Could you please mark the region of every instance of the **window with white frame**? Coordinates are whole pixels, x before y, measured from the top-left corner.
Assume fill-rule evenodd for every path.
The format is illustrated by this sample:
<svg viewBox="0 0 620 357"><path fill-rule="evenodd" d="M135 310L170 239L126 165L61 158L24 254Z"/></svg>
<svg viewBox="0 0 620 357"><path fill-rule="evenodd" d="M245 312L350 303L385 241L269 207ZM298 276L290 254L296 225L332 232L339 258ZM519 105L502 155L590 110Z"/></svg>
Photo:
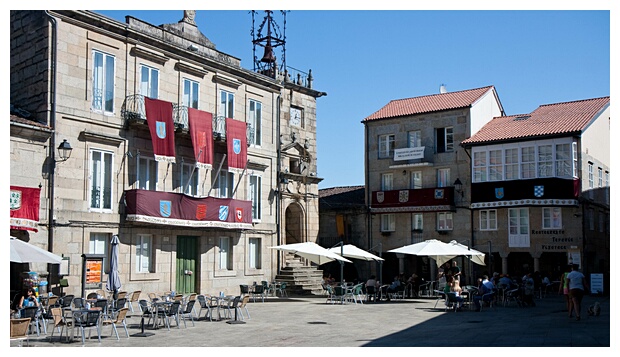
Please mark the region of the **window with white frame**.
<svg viewBox="0 0 620 357"><path fill-rule="evenodd" d="M542 229L562 229L562 222L561 207L543 207L542 210L543 217L542 218Z"/></svg>
<svg viewBox="0 0 620 357"><path fill-rule="evenodd" d="M607 171L605 171L605 187L609 187L609 172Z"/></svg>
<svg viewBox="0 0 620 357"><path fill-rule="evenodd" d="M141 156L138 156L137 175L138 181L137 185L139 189L157 191L157 169L158 163L154 159Z"/></svg>
<svg viewBox="0 0 620 357"><path fill-rule="evenodd" d="M261 131L262 123L262 103L258 101L250 99L249 102L249 111L248 124L251 129L252 133L249 144L256 146L261 146L261 141L262 129Z"/></svg>
<svg viewBox="0 0 620 357"><path fill-rule="evenodd" d="M390 158L393 156L395 147L395 135L391 134L384 135L379 135L378 141L379 147L378 158L382 159L385 158Z"/></svg>
<svg viewBox="0 0 620 357"><path fill-rule="evenodd" d="M594 179L593 168L593 164L592 162L588 162L588 188L593 189L594 187Z"/></svg>
<svg viewBox="0 0 620 357"><path fill-rule="evenodd" d="M436 134L436 152L439 153L450 152L454 151L453 127L446 127L444 128L438 128L435 130Z"/></svg>
<svg viewBox="0 0 620 357"><path fill-rule="evenodd" d="M502 150L489 150L489 181L499 181L503 180L503 165Z"/></svg>
<svg viewBox="0 0 620 357"><path fill-rule="evenodd" d="M112 197L113 177L112 173L113 161L113 153L111 152L94 149L90 149L90 154L89 197L90 207L91 211L112 211Z"/></svg>
<svg viewBox="0 0 620 357"><path fill-rule="evenodd" d="M391 232L395 231L395 214L381 214L381 232Z"/></svg>
<svg viewBox="0 0 620 357"><path fill-rule="evenodd" d="M598 229L600 233L604 232L605 222L605 214L603 211L599 211L598 214Z"/></svg>
<svg viewBox="0 0 620 357"><path fill-rule="evenodd" d="M514 180L519 179L519 156L517 148L511 148L505 150L504 155L505 160L504 163L504 171L506 180Z"/></svg>
<svg viewBox="0 0 620 357"><path fill-rule="evenodd" d="M573 177L573 171L571 153L571 143L566 143L564 144L557 144L555 153L556 175L558 177Z"/></svg>
<svg viewBox="0 0 620 357"><path fill-rule="evenodd" d="M408 146L409 148L420 147L422 146L421 143L422 138L420 130L416 130L412 131L408 131Z"/></svg>
<svg viewBox="0 0 620 357"><path fill-rule="evenodd" d="M603 187L603 171L601 167L598 167L598 187Z"/></svg>
<svg viewBox="0 0 620 357"><path fill-rule="evenodd" d="M182 102L185 107L191 108L198 109L199 97L199 83L193 80L185 78L183 80L183 93Z"/></svg>
<svg viewBox="0 0 620 357"><path fill-rule="evenodd" d="M509 208L508 215L509 247L530 247L529 224L529 208Z"/></svg>
<svg viewBox="0 0 620 357"><path fill-rule="evenodd" d="M579 178L579 168L578 157L577 144L578 143L574 142L572 144L572 149L573 155L572 160L573 158L573 177L577 178L578 176Z"/></svg>
<svg viewBox="0 0 620 357"><path fill-rule="evenodd" d="M438 169L437 172L437 187L445 187L452 186L452 182L450 182L450 170L449 168L446 168L442 169Z"/></svg>
<svg viewBox="0 0 620 357"><path fill-rule="evenodd" d="M232 251L232 246L230 237L219 237L219 270L232 270L232 264L233 260Z"/></svg>
<svg viewBox="0 0 620 357"><path fill-rule="evenodd" d="M523 179L536 178L536 165L535 146L529 147L521 147L521 178Z"/></svg>
<svg viewBox="0 0 620 357"><path fill-rule="evenodd" d="M553 177L553 145L539 145L538 148L538 162L537 160L538 168L538 177Z"/></svg>
<svg viewBox="0 0 620 357"><path fill-rule="evenodd" d="M115 67L115 57L111 55L95 50L93 50L93 87L92 108L94 111L98 111L106 113L113 113L114 109L114 89Z"/></svg>
<svg viewBox="0 0 620 357"><path fill-rule="evenodd" d="M144 96L153 99L158 99L158 88L159 74L159 70L143 64L140 67L140 82L139 93Z"/></svg>
<svg viewBox="0 0 620 357"><path fill-rule="evenodd" d="M486 231L497 230L497 210L493 209L491 210L480 210L480 230L482 231Z"/></svg>
<svg viewBox="0 0 620 357"><path fill-rule="evenodd" d="M437 215L437 230L440 231L453 230L453 217L451 212L438 212Z"/></svg>
<svg viewBox="0 0 620 357"><path fill-rule="evenodd" d="M152 258L153 246L152 248L153 240L152 235L148 234L138 234L136 244L136 272L141 273L148 273L152 271Z"/></svg>
<svg viewBox="0 0 620 357"><path fill-rule="evenodd" d="M249 198L252 203L252 221L260 221L261 217L261 194L262 190L261 186L262 182L262 176L252 174L248 176L249 182Z"/></svg>
<svg viewBox="0 0 620 357"><path fill-rule="evenodd" d="M89 240L88 253L93 254L106 255L103 259L103 265L105 272L109 271L108 260L107 256L108 254L108 242L110 241L111 235L107 233L103 233L91 232Z"/></svg>
<svg viewBox="0 0 620 357"><path fill-rule="evenodd" d="M474 182L483 182L487 181L487 151L479 151L473 153L473 168Z"/></svg>
<svg viewBox="0 0 620 357"><path fill-rule="evenodd" d="M232 192L234 188L234 173L224 170L220 170L219 176L218 176L214 186L215 191L214 196L221 198L232 198ZM213 174L216 175L215 171Z"/></svg>
<svg viewBox="0 0 620 357"><path fill-rule="evenodd" d="M412 171L411 174L411 179L410 188L413 189L421 189L422 187L422 172L420 171Z"/></svg>
<svg viewBox="0 0 620 357"><path fill-rule="evenodd" d="M192 196L199 196L198 191L199 175L199 171L194 164L184 163L181 166L181 189L184 194Z"/></svg>
<svg viewBox="0 0 620 357"><path fill-rule="evenodd" d="M423 214L421 213L415 213L413 214L412 215L412 230L415 231L423 231Z"/></svg>
<svg viewBox="0 0 620 357"><path fill-rule="evenodd" d="M226 118L234 118L234 94L224 90L220 90L220 98L218 110L218 116L222 116Z"/></svg>
<svg viewBox="0 0 620 357"><path fill-rule="evenodd" d="M248 243L248 265L250 269L261 269L261 238L249 238Z"/></svg>
<svg viewBox="0 0 620 357"><path fill-rule="evenodd" d="M388 191L393 189L393 174L391 173L385 173L381 174L381 190L384 191Z"/></svg>

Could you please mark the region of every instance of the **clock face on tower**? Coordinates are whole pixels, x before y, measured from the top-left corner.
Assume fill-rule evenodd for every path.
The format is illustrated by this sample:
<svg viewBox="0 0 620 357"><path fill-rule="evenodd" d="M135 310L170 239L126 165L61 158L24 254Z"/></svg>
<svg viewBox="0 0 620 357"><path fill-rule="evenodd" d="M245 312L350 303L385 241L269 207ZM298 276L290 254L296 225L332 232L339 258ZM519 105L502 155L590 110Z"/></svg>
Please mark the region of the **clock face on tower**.
<svg viewBox="0 0 620 357"><path fill-rule="evenodd" d="M290 110L290 120L289 122L291 126L295 126L300 127L301 125L302 113L301 109L291 107Z"/></svg>

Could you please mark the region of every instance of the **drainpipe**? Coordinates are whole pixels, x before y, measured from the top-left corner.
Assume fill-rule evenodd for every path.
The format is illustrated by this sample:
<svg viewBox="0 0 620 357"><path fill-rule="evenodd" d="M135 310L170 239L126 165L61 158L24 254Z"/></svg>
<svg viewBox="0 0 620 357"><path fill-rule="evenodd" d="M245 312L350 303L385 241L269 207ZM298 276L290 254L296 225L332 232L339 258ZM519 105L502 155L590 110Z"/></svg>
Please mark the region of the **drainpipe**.
<svg viewBox="0 0 620 357"><path fill-rule="evenodd" d="M282 194L280 191L280 183L281 161L281 150L280 127L281 95L278 95L276 101L276 134L277 158L276 167L277 165L276 180L276 219L277 245L281 245L281 202ZM280 252L277 252L277 274L280 274L281 256Z"/></svg>
<svg viewBox="0 0 620 357"><path fill-rule="evenodd" d="M54 204L55 168L56 164L55 155L55 140L56 130L55 126L56 106L56 93L57 49L56 40L57 42L57 23L55 18L46 10L44 12L48 17L52 25L51 58L50 109L50 117L49 121L52 132L50 139L49 149L49 169L48 188L49 202L48 206L49 210L48 217L48 251L53 252L54 234L54 227L55 223L54 214Z"/></svg>

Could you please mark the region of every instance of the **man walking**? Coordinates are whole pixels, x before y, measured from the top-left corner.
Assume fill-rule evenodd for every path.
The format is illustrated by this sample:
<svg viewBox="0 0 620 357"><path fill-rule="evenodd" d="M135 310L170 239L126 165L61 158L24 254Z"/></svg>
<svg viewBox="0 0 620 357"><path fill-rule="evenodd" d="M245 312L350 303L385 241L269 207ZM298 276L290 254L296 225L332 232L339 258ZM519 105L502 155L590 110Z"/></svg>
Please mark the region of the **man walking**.
<svg viewBox="0 0 620 357"><path fill-rule="evenodd" d="M573 306L569 305L569 316L573 315L571 309L574 308L577 322L580 320L581 303L585 290L589 288L584 275L578 271L578 264L572 264L572 271L565 277L568 282L569 292L570 299L572 299L572 305Z"/></svg>

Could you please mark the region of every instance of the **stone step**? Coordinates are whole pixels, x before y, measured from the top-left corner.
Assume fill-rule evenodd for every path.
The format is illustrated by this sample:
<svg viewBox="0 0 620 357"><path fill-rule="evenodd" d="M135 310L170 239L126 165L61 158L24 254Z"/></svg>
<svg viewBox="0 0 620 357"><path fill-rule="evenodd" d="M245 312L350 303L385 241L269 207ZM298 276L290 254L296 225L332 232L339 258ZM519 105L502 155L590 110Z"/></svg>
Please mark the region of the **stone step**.
<svg viewBox="0 0 620 357"><path fill-rule="evenodd" d="M287 254L285 257L285 265L276 277L276 281L287 282L287 291L294 295L323 295L322 278L322 271L315 266L308 266L303 263L301 259L293 254Z"/></svg>

